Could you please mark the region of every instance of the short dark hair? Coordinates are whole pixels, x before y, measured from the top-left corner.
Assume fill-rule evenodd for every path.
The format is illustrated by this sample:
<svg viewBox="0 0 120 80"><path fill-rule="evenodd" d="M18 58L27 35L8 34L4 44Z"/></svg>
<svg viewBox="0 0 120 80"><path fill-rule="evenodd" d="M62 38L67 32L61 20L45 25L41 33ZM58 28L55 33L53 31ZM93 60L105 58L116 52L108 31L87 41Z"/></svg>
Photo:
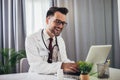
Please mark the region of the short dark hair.
<svg viewBox="0 0 120 80"><path fill-rule="evenodd" d="M47 13L46 17L51 16L53 16L55 12L58 12L56 11L60 12L65 15L68 13L68 9L64 7L53 7L49 8L49 10L47 12Z"/></svg>

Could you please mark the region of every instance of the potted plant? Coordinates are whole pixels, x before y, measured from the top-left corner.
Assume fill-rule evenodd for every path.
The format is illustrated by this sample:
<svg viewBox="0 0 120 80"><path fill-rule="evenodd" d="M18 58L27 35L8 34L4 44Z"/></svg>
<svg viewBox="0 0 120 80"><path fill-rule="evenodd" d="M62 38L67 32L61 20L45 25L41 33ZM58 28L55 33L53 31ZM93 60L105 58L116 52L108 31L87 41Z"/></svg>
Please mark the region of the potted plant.
<svg viewBox="0 0 120 80"><path fill-rule="evenodd" d="M79 69L81 73L80 76L80 80L89 80L89 74L92 68L93 64L88 62L83 61L79 61L78 63Z"/></svg>
<svg viewBox="0 0 120 80"><path fill-rule="evenodd" d="M23 50L15 51L15 49L3 48L5 49L0 49L1 60L0 61L0 74L7 74L12 73L15 68L16 64L20 61L21 58L26 57L26 53L25 50Z"/></svg>

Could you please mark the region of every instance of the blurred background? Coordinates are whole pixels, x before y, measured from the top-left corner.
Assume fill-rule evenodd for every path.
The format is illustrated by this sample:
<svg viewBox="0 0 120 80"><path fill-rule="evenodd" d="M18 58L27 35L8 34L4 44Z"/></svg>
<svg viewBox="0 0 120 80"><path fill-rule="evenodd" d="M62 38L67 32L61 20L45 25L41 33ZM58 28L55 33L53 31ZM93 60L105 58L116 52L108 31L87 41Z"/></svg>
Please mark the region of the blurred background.
<svg viewBox="0 0 120 80"><path fill-rule="evenodd" d="M5 49L14 49L17 55L19 53L18 52L22 50L24 51L22 56L19 58L26 57L25 48L25 37L37 31L41 28L45 28L46 27L45 23L46 15L47 10L52 6L58 6L65 7L69 9L69 12L67 16L67 22L68 24L64 29L61 35L64 39L66 44L67 54L70 59L75 61L84 60L86 59L89 49L92 45L100 45L111 44L112 48L110 52L108 57L111 61L111 67L118 68L120 69L120 34L119 23L120 1L118 0L0 0L0 50ZM17 63L14 67L12 71L13 72L19 72L19 63ZM5 58L0 53L0 64L4 64L6 60L4 60ZM10 55L11 54L9 50L8 52L8 59Z"/></svg>

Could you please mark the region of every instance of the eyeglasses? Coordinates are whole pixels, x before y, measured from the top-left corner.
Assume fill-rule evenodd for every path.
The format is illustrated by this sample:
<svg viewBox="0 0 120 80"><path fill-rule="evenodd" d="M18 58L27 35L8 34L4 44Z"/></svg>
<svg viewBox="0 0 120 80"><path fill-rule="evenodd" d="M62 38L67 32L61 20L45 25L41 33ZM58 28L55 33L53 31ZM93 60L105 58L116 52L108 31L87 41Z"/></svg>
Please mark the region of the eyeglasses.
<svg viewBox="0 0 120 80"><path fill-rule="evenodd" d="M58 19L57 19L54 21L57 26L61 25L62 23L62 26L67 26L67 23Z"/></svg>

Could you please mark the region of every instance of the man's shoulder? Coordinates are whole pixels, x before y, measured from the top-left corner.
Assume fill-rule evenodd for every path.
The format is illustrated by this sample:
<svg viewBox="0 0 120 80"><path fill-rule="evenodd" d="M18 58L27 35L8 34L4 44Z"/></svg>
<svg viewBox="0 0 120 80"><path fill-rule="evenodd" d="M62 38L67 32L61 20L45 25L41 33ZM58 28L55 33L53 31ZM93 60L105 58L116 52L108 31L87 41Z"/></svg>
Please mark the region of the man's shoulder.
<svg viewBox="0 0 120 80"><path fill-rule="evenodd" d="M26 38L32 39L35 38L33 39L38 38L42 35L41 34L42 29L38 30L40 31L35 32L32 34L27 36Z"/></svg>
<svg viewBox="0 0 120 80"><path fill-rule="evenodd" d="M62 42L60 41L64 41L65 40L61 37L63 36L59 36L57 37L58 41Z"/></svg>

